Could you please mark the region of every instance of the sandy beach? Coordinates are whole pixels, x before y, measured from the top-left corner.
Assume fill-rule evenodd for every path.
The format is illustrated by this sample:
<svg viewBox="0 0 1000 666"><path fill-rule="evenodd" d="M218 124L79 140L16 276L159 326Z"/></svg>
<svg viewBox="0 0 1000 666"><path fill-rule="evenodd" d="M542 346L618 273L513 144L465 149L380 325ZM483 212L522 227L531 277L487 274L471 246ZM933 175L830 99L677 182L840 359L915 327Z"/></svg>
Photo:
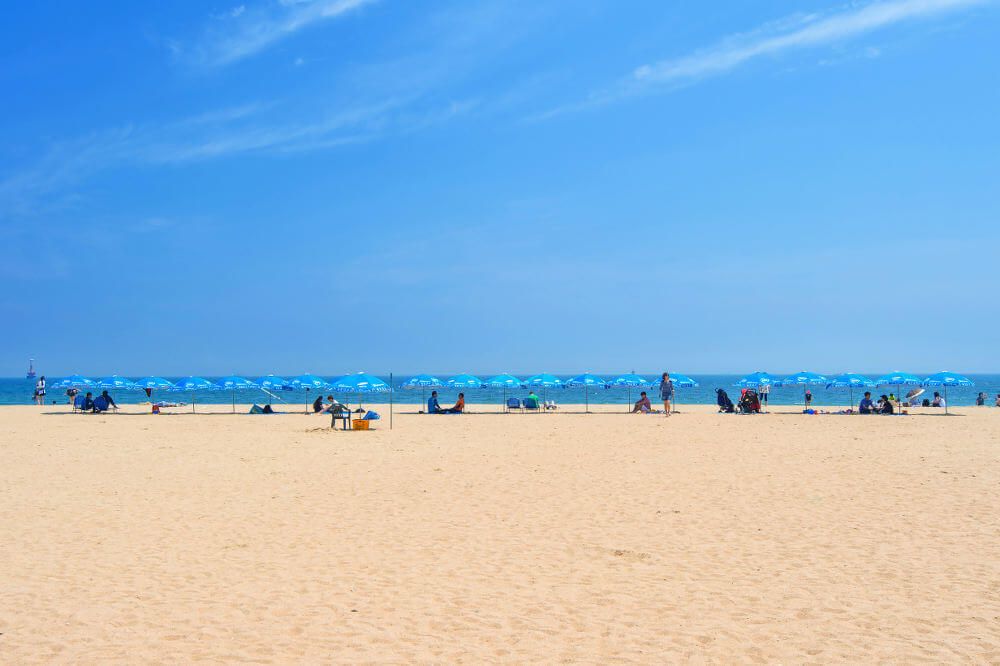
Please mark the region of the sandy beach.
<svg viewBox="0 0 1000 666"><path fill-rule="evenodd" d="M409 406L371 432L330 431L327 418L297 414L256 417L184 413L153 416L132 405L116 415L69 415L51 407L1 407L0 426L4 463L0 469L0 565L0 654L4 663L364 663L529 663L1000 662L1000 409L960 408L957 416L915 415L904 417L808 416L787 412L751 417L717 415L712 408L687 406L673 417L599 414L420 416Z"/></svg>

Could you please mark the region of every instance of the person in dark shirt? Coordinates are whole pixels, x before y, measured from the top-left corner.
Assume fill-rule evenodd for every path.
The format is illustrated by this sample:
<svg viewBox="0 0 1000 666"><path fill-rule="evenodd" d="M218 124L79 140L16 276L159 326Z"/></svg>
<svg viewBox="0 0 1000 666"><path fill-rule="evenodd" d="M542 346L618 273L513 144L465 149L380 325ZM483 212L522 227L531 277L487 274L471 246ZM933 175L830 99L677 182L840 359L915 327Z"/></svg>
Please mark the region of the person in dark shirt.
<svg viewBox="0 0 1000 666"><path fill-rule="evenodd" d="M321 412L324 408L323 397L321 393L312 404L313 412L317 413Z"/></svg>
<svg viewBox="0 0 1000 666"><path fill-rule="evenodd" d="M92 392L87 392L84 400L83 411L92 411L94 408L94 401L92 397Z"/></svg>
<svg viewBox="0 0 1000 666"><path fill-rule="evenodd" d="M432 414L439 414L443 411L440 407L437 390L432 391L431 395L427 403L427 413Z"/></svg>

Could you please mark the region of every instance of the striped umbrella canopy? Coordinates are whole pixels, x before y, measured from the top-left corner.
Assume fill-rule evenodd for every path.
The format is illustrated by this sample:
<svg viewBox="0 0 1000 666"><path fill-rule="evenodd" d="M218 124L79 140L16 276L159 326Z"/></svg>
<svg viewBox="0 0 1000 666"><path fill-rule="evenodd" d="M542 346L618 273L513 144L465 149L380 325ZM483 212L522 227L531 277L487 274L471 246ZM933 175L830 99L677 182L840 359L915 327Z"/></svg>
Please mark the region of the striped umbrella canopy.
<svg viewBox="0 0 1000 666"><path fill-rule="evenodd" d="M946 371L942 371L929 376L923 382L923 386L942 387L945 393L945 413L948 414L948 404L947 391L948 387L969 387L974 386L973 382L965 376Z"/></svg>
<svg viewBox="0 0 1000 666"><path fill-rule="evenodd" d="M462 373L447 380L446 384L449 388L458 389L475 389L482 388L483 384L482 380L474 375Z"/></svg>
<svg viewBox="0 0 1000 666"><path fill-rule="evenodd" d="M134 388L134 384L130 379L114 375L106 377L102 378L95 381L95 386L98 388L110 390L117 390L130 389Z"/></svg>
<svg viewBox="0 0 1000 666"><path fill-rule="evenodd" d="M583 373L565 382L565 387L583 387L585 391L585 410L589 414L589 392L590 388L604 387L606 383L604 379L590 373Z"/></svg>
<svg viewBox="0 0 1000 666"><path fill-rule="evenodd" d="M49 389L87 388L92 388L96 385L94 381L81 375L72 375L61 379L56 382L49 384Z"/></svg>

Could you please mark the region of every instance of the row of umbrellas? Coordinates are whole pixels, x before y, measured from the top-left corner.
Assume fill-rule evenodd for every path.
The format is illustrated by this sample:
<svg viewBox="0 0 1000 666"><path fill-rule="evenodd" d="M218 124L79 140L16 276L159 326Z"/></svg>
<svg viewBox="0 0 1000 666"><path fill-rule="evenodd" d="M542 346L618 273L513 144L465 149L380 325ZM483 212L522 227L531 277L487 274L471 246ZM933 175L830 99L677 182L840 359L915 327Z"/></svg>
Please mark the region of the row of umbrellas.
<svg viewBox="0 0 1000 666"><path fill-rule="evenodd" d="M828 388L848 388L850 392L850 401L853 405L853 389L872 388L883 386L896 386L897 390L903 386L942 387L945 393L945 411L948 407L947 392L948 387L970 387L975 384L965 376L953 372L941 371L922 379L914 374L898 371L894 371L873 380L856 373L843 373L830 378L817 373L803 371L784 378L775 377L765 372L758 371L742 378L736 385L741 387L758 389L763 386L794 386L824 385Z"/></svg>
<svg viewBox="0 0 1000 666"><path fill-rule="evenodd" d="M484 381L473 375L461 374L444 381L432 375L426 374L416 375L400 385L405 389L449 388L457 389L500 388L506 389L527 388L555 388L566 387L605 388L647 387L659 385L660 379L648 380L636 374L626 374L607 380L590 373L585 373L567 380L561 380L552 374L546 373L537 374L522 380L512 375L504 373L490 378ZM699 384L690 377L679 374L672 374L670 380L675 386L686 387L695 387Z"/></svg>
<svg viewBox="0 0 1000 666"><path fill-rule="evenodd" d="M191 376L172 382L161 377L151 376L133 380L115 375L98 379L90 379L77 374L61 379L49 386L54 389L76 388L80 389L137 390L203 391L214 390L233 392L233 410L235 411L235 391L256 389L268 392L282 390L327 390L348 393L369 393L390 391L389 384L364 372L345 376L330 382L311 374L300 375L289 380L273 375L260 378L255 381L239 376L227 376L213 382L204 378Z"/></svg>

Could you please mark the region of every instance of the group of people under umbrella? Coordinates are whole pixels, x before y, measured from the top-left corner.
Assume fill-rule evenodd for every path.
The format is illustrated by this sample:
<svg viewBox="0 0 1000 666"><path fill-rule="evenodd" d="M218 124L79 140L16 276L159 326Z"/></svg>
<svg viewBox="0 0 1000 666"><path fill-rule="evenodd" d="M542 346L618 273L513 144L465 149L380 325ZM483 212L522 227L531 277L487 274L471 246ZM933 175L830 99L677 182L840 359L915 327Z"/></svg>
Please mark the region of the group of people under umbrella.
<svg viewBox="0 0 1000 666"><path fill-rule="evenodd" d="M816 373L804 371L782 378L773 376L765 372L759 371L743 377L736 386L767 392L771 387L790 386L803 386L804 395L809 396L809 386L824 386L829 389L849 389L849 404L854 405L853 391L886 386L895 386L897 395L901 393L902 387L915 387L908 396L912 399L923 393L923 387L941 387L945 395L941 401L947 414L948 405L947 393L948 387L970 387L975 384L965 376L946 371L939 372L922 379L913 374L899 371L893 371L873 380L859 374L849 372L831 377Z"/></svg>
<svg viewBox="0 0 1000 666"><path fill-rule="evenodd" d="M391 383L369 374L361 372L329 381L309 373L288 379L271 375L254 380L234 375L211 381L201 377L191 376L172 382L161 377L151 376L133 380L115 375L98 379L91 379L78 375L63 378L49 386L53 389L118 391L123 390L144 390L151 399L153 391L191 392L194 412L194 393L198 391L226 391L232 393L232 405L235 413L237 391L258 390L274 398L279 391L296 390L311 392L331 391L360 396L364 394L392 392ZM460 374L444 380L429 374L416 375L399 385L401 389L426 391L441 388L461 391L480 389L502 390L505 405L508 392L526 388L543 391L560 388L580 388L584 389L585 407L589 413L589 391L600 389L627 389L631 405L631 391L660 386L661 378L649 380L634 373L623 374L608 380L587 372L563 381L550 373L540 373L522 380L510 374L502 373L484 380L470 374ZM759 370L737 381L737 386L767 394L771 387L801 386L806 394L811 386L842 389L848 388L853 406L853 391L882 386L896 386L898 394L903 387L940 387L945 393L943 401L947 412L947 391L948 387L972 387L974 382L959 374L943 371L922 379L913 374L895 371L873 380L855 373L845 373L831 377L816 373L804 371L785 377L777 377ZM671 373L669 379L672 388L697 387L699 382L683 374Z"/></svg>

